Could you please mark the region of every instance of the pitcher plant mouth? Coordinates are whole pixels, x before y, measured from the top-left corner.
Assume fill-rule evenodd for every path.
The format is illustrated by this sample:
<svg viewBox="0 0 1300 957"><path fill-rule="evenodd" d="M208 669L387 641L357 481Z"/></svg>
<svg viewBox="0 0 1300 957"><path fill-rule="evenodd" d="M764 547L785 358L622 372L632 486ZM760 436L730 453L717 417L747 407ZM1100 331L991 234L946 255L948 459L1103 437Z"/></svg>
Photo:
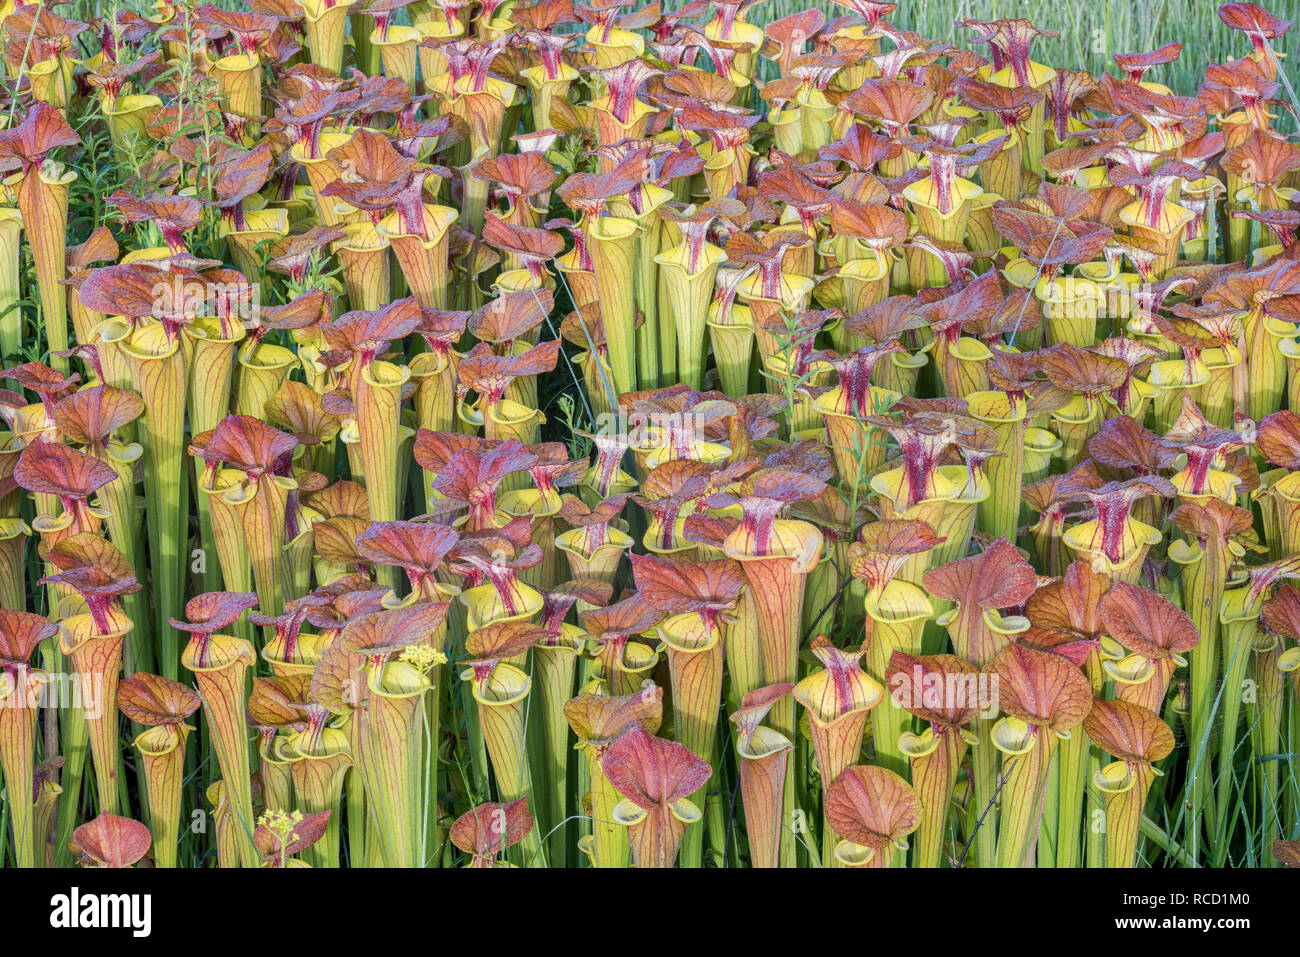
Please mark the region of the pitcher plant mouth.
<svg viewBox="0 0 1300 957"><path fill-rule="evenodd" d="M611 811L614 822L628 830L633 862L636 867L664 868L673 866L683 836L688 827L701 821L702 813L684 796L699 790L712 773L708 763L696 757L680 744L652 736L639 726L628 731L607 749L602 760L602 771L622 798Z"/></svg>

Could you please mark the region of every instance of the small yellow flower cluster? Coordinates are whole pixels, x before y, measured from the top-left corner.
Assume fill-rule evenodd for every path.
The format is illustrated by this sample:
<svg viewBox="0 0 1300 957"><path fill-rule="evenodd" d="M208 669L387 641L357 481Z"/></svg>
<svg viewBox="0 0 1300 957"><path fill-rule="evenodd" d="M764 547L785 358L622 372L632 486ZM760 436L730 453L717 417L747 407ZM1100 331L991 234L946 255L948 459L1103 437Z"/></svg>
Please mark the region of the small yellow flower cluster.
<svg viewBox="0 0 1300 957"><path fill-rule="evenodd" d="M296 825L302 821L303 816L300 810L289 812L270 810L262 814L258 821L259 826L265 827L277 834L283 847L288 846L297 836L295 832Z"/></svg>
<svg viewBox="0 0 1300 957"><path fill-rule="evenodd" d="M410 645L402 653L399 659L415 668L422 673L426 673L435 667L446 663L448 659L445 654L427 645Z"/></svg>

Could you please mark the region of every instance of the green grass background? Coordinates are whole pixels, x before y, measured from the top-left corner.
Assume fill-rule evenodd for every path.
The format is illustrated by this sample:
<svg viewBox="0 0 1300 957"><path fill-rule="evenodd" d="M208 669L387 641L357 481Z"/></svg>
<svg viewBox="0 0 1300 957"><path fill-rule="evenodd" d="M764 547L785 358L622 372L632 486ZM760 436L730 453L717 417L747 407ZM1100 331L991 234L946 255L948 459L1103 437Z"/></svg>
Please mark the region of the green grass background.
<svg viewBox="0 0 1300 957"><path fill-rule="evenodd" d="M1041 38L1034 43L1034 58L1053 66L1097 72L1116 70L1112 58L1115 53L1144 52L1174 41L1184 43L1180 60L1152 71L1148 76L1185 94L1195 93L1207 64L1249 54L1251 46L1245 35L1228 29L1218 18L1216 0L985 0L902 0L889 20L898 27L915 31L928 38L943 39L969 47L969 31L954 25L962 19L1028 18L1040 28L1061 31L1058 39ZM759 24L768 22L808 7L808 0L771 0L756 7L748 19ZM1300 0L1279 0L1261 5L1283 19L1300 22ZM1285 54L1295 54L1298 26L1274 45L1284 56L1283 66L1291 71ZM849 11L825 0L812 0L832 18Z"/></svg>

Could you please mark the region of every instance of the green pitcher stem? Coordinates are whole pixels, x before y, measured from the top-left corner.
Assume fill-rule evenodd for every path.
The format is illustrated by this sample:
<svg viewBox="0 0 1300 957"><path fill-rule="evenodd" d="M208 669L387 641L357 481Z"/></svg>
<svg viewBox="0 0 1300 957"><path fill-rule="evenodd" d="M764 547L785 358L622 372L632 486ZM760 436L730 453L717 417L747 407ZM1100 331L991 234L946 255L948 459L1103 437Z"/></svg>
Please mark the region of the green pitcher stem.
<svg viewBox="0 0 1300 957"><path fill-rule="evenodd" d="M184 355L178 344L167 346L161 328L149 327L136 333L145 337L138 347L134 336L129 347L135 359L141 395L145 403L145 488L156 625L154 631L160 642L158 659L161 675L174 681L178 676L179 635L168 623L168 618L183 619L185 555L182 550L185 543L184 528L187 518L184 493L189 483L183 479L186 373Z"/></svg>
<svg viewBox="0 0 1300 957"><path fill-rule="evenodd" d="M30 868L36 866L38 844L34 828L34 752L39 713L38 709L21 700L0 702L0 761L14 838L14 858L18 868ZM26 695L29 682L43 680L40 673L21 665L8 673L12 679L9 695L14 697ZM40 835L41 862L43 866L45 835Z"/></svg>
<svg viewBox="0 0 1300 957"><path fill-rule="evenodd" d="M1033 865L1033 847L1039 832L1043 809L1043 797L1056 743L1055 734L1046 727L1039 727L1034 734L1033 744L1027 752L1010 758L1016 762L1008 772L1001 796L1003 811L1000 816L996 864L1000 867L1025 867Z"/></svg>
<svg viewBox="0 0 1300 957"><path fill-rule="evenodd" d="M1055 826L1055 867L1073 868L1080 865L1080 828L1083 817L1083 807L1089 752L1089 738L1081 728L1075 728L1070 738L1059 743L1056 774L1058 784L1057 811Z"/></svg>

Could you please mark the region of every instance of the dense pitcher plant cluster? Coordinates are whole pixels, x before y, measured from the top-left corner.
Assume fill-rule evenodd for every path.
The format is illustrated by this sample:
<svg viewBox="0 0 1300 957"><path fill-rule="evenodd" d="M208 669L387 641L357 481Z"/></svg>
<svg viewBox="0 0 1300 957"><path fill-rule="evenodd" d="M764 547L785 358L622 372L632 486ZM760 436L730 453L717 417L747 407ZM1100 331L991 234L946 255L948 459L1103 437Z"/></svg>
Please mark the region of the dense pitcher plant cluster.
<svg viewBox="0 0 1300 957"><path fill-rule="evenodd" d="M1095 76L1044 62L1070 55L1026 19L954 24L961 47L894 27L895 3L853 0L755 25L753 0L693 0L672 10L620 0L251 0L239 11L159 0L152 12L79 23L48 3L5 7L0 229L0 417L0 753L4 863L19 866L411 867L914 867L1296 865L1300 856L1300 334L1300 148L1275 45L1292 26L1250 2L1222 5L1241 57L1206 65L1199 89L1173 92L1158 80L1181 46L1115 56L1115 72Z"/></svg>

